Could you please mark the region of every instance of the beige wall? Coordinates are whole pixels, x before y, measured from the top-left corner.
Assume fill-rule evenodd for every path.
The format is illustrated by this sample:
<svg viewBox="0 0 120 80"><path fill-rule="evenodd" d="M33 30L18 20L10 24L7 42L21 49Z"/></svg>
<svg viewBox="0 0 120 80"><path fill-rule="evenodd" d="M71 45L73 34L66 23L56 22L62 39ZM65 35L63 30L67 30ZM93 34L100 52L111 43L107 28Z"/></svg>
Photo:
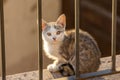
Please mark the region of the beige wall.
<svg viewBox="0 0 120 80"><path fill-rule="evenodd" d="M38 0L7 0L4 6L5 12L5 27L6 49L7 67L7 72L8 74L12 74L26 71L35 70L37 69L37 34L36 17L37 19L36 13L37 15L36 8L36 1ZM42 8L43 12L42 11L43 17L46 21L55 21L60 13L61 9L61 0L43 0L42 4ZM45 67L48 64L44 64ZM43 59L46 60L46 59L47 58ZM1 65L0 68L1 70ZM1 60L0 62L1 64Z"/></svg>

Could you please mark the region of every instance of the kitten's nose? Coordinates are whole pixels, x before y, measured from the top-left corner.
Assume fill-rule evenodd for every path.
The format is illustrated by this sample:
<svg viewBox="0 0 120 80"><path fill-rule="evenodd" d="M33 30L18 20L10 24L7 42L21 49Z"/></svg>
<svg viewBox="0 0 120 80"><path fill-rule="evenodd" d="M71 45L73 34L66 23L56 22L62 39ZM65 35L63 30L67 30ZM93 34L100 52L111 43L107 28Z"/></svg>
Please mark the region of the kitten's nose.
<svg viewBox="0 0 120 80"><path fill-rule="evenodd" d="M53 38L54 42L56 39L54 36Z"/></svg>

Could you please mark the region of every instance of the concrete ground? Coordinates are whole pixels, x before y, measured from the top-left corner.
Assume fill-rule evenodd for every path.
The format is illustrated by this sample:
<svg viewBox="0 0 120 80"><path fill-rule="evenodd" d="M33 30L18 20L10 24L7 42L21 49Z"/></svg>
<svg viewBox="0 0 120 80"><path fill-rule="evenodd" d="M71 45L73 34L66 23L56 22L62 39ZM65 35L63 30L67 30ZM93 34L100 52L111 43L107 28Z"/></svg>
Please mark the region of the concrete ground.
<svg viewBox="0 0 120 80"><path fill-rule="evenodd" d="M12 75L8 75L7 78L7 80L38 80L38 71L29 71L31 72L26 72ZM98 71L104 70L107 69L111 69L111 63L112 65L111 58L112 57L104 57L106 58L101 58L101 63L102 63ZM98 77L93 78L89 79L86 80L120 80L120 73L118 73L116 74L110 75ZM50 80L54 78L53 75L49 74L51 73L46 72L46 70L42 71L44 72L43 78L45 79L43 80ZM117 68L120 67L120 61L119 63L120 59L120 55L117 55L116 63L117 65L116 66ZM59 76L57 77L62 77L60 76ZM2 80L1 77L0 80Z"/></svg>

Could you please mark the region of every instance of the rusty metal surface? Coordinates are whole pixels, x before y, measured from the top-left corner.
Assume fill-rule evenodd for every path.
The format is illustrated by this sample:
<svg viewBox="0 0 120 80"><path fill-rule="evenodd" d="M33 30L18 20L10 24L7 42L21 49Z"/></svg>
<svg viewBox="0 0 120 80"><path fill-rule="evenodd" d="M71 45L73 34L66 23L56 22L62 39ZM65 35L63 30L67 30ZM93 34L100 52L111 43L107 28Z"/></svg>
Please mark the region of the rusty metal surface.
<svg viewBox="0 0 120 80"><path fill-rule="evenodd" d="M112 62L112 70L115 71L116 69L115 70L116 66L116 31L117 21L116 17L117 19L117 0L112 0L112 29L111 42L111 48Z"/></svg>
<svg viewBox="0 0 120 80"><path fill-rule="evenodd" d="M79 28L80 24L79 26L80 22L79 18L80 12L80 8L79 10L80 6L79 1L81 0L75 0L75 32L76 30L75 35L75 51L76 57L75 55L76 59L76 66L75 70L76 68L75 72L75 76L76 80L79 80Z"/></svg>
<svg viewBox="0 0 120 80"><path fill-rule="evenodd" d="M38 27L38 40L39 38L38 43L38 62L39 76L39 80L43 80L43 59L42 55L43 57L42 52L42 20L41 22L42 18L42 0L37 0L37 19L38 17L37 21L38 25L37 23Z"/></svg>
<svg viewBox="0 0 120 80"><path fill-rule="evenodd" d="M4 15L3 4L3 0L0 0L0 28L1 32L0 30L1 34L0 32L1 36L1 54L2 58L1 56L2 61L2 65L1 63L2 67L2 80L6 80L6 64L5 51L5 38L4 25Z"/></svg>

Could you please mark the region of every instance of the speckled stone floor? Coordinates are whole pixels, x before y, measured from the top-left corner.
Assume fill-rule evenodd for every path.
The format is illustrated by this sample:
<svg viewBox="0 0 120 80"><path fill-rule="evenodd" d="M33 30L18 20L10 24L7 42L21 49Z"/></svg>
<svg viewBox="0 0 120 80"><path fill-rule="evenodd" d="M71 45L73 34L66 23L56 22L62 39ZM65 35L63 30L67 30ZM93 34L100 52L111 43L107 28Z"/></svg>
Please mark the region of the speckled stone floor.
<svg viewBox="0 0 120 80"><path fill-rule="evenodd" d="M8 75L7 78L7 80L38 80L38 71L31 71L29 72L25 72L12 75ZM102 63L98 71L104 70L107 69L111 69L111 62L112 64L111 60L112 62L111 57L104 57L106 58L101 58L101 63ZM116 74L105 76L98 77L90 79L86 79L89 80L120 80L120 73L119 73L117 74ZM50 74L47 70L43 70L43 74L44 72L43 77L44 75L43 79L46 80L52 80L54 78L53 75ZM116 67L120 67L120 55L117 55L116 60L116 65L117 63ZM0 78L0 80L2 80L2 78ZM59 76L57 77L62 77L60 76Z"/></svg>

